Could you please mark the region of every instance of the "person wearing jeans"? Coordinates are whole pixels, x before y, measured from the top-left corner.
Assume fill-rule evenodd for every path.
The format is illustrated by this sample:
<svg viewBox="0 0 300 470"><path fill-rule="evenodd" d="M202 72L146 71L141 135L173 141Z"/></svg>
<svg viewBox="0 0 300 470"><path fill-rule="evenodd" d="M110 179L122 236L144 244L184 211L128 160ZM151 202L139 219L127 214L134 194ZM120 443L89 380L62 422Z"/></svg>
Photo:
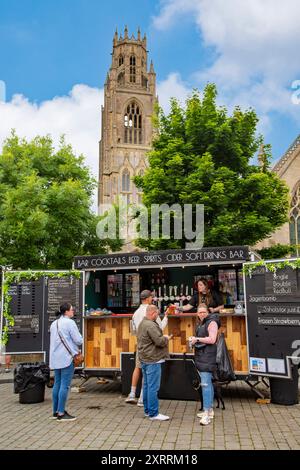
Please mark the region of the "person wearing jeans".
<svg viewBox="0 0 300 470"><path fill-rule="evenodd" d="M149 364L143 363L142 366L143 378L144 382L143 389L143 399L145 415L147 415L151 418L159 415L159 403L157 397L158 392L160 387L161 375L161 363L157 363Z"/></svg>
<svg viewBox="0 0 300 470"><path fill-rule="evenodd" d="M69 389L74 372L74 366L73 360L69 366L61 369L54 369L54 377L55 379L52 396L53 398L53 416L56 416L56 414L63 415L65 411L65 406L68 396Z"/></svg>
<svg viewBox="0 0 300 470"><path fill-rule="evenodd" d="M190 340L195 349L195 362L199 375L200 375L204 412L197 415L200 419L200 425L209 425L214 416L213 404L214 398L214 391L212 381L213 373L217 367L216 361L217 349L216 345L218 330L220 325L219 314L210 313L206 304L200 304L197 313L199 321L196 331L196 336L191 337Z"/></svg>
<svg viewBox="0 0 300 470"><path fill-rule="evenodd" d="M169 357L168 350L168 343L171 336L163 335L160 327L157 322L158 310L155 305L148 305L146 311L146 316L141 322L138 328L137 335L138 352L142 367L143 377L144 381L143 388L143 400L145 416L152 420L164 421L169 420L168 416L159 413L159 409L158 392L160 387L161 373L161 364Z"/></svg>
<svg viewBox="0 0 300 470"><path fill-rule="evenodd" d="M136 335L138 328L146 313L147 306L152 304L153 299L152 294L150 290L143 290L140 295L141 303L139 307L135 312L132 318L132 329L131 333ZM137 405L143 407L143 382L139 399L137 402L136 395L136 390L140 377L142 368L138 353L136 350L136 359L135 368L133 372L130 393L124 402L133 404L137 403ZM166 311L162 321L158 315L156 321L163 332L168 323L168 316Z"/></svg>
<svg viewBox="0 0 300 470"><path fill-rule="evenodd" d="M212 420L214 416L213 408L214 396L214 390L212 382L212 373L210 372L199 372L200 377L202 393L203 403L204 412L208 409L210 417ZM199 417L203 418L204 414L205 413L200 413L199 412Z"/></svg>
<svg viewBox="0 0 300 470"><path fill-rule="evenodd" d="M79 348L82 344L83 340L76 324L73 319L74 309L70 303L66 303L60 306L60 310L56 313L57 319L51 324L50 331L50 368L54 370L54 385L52 393L53 409L53 418L61 422L73 421L77 419L66 411L66 404L74 371L73 357L79 352Z"/></svg>

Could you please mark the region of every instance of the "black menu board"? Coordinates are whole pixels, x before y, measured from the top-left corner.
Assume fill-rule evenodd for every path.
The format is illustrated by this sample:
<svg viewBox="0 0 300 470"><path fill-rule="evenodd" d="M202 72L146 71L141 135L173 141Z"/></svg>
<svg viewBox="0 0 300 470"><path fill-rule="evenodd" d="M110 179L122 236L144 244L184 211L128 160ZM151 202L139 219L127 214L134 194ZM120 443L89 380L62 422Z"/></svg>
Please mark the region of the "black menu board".
<svg viewBox="0 0 300 470"><path fill-rule="evenodd" d="M41 352L46 352L46 360L49 359L50 336L49 331L51 323L56 319L55 313L63 302L70 302L75 310L74 319L80 331L82 331L83 289L83 275L81 272L80 279L70 273L61 278L59 272L55 278L55 273L51 272L51 276L46 273L37 280L22 280L16 283L11 284L8 294L11 298L10 307L10 311L14 319L14 324L9 330L9 339L6 347L7 351L12 353Z"/></svg>
<svg viewBox="0 0 300 470"><path fill-rule="evenodd" d="M43 278L30 281L22 280L17 283L12 283L7 294L11 297L10 308L10 312L14 319L14 325L9 328L9 340L6 348L8 352L22 353L29 352L41 352L43 349L43 307L44 303L43 292L44 291Z"/></svg>
<svg viewBox="0 0 300 470"><path fill-rule="evenodd" d="M37 291L41 290L42 284L36 281L21 281L17 284L12 284L9 289L8 294L11 298L11 312L14 318L14 325L10 327L9 332L10 334L25 333L31 333L38 334L40 330L40 319L42 311L42 305L36 295Z"/></svg>
<svg viewBox="0 0 300 470"><path fill-rule="evenodd" d="M299 349L300 331L300 278L299 270L288 266L271 273L264 265L252 270L251 275L245 274L246 301L248 340L249 366L250 372L258 375L284 377L290 377L290 369L291 361L297 361L296 356Z"/></svg>
<svg viewBox="0 0 300 470"><path fill-rule="evenodd" d="M56 318L55 312L59 310L60 305L66 302L70 302L75 310L74 315L74 319L80 331L81 331L82 307L82 303L83 293L81 288L82 282L82 277L79 279L72 275L59 278L48 278L46 282L47 290L46 288L47 296L46 302L47 306L48 332L51 324Z"/></svg>

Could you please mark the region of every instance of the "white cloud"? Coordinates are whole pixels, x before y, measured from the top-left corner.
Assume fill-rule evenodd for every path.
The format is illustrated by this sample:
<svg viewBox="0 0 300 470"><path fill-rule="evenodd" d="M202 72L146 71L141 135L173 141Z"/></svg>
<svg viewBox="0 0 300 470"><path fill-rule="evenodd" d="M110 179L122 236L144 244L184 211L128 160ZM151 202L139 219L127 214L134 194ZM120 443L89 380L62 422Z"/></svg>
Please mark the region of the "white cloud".
<svg viewBox="0 0 300 470"><path fill-rule="evenodd" d="M14 95L10 102L0 101L0 152L4 141L10 134L12 129L16 130L16 134L29 140L39 135L44 135L48 134L53 138L54 146L58 147L60 136L64 133L67 143L71 144L76 154L84 154L87 163L95 178L98 178L100 128L101 130L101 106L105 97L102 89L93 88L83 84L76 84L67 96L57 96L50 100L44 101L38 104L29 100L24 96L19 94ZM158 83L158 91L161 105L165 111L169 111L169 101L172 96L184 101L189 90L180 79L179 74L170 74L165 81ZM93 207L96 212L96 195L95 193Z"/></svg>
<svg viewBox="0 0 300 470"><path fill-rule="evenodd" d="M45 101L38 104L31 102L22 95L14 95L10 102L0 102L0 150L2 146L4 139L8 137L12 129L15 128L18 135L27 139L31 139L38 135L43 135L50 134L54 141L55 146L57 146L61 135L65 134L67 143L72 144L73 148L77 155L82 153L86 158L86 162L92 171L95 177L98 177L98 142L100 138L100 109L103 99L103 91L83 84L79 84L74 86L67 96L55 97L51 100Z"/></svg>
<svg viewBox="0 0 300 470"><path fill-rule="evenodd" d="M248 2L241 0L164 0L162 4L160 15L153 19L155 26L159 29L169 28L182 19L183 14L192 16L201 33L201 39L206 47L214 48L214 61L209 68L201 69L201 64L194 64L198 69L196 76L198 83L202 85L209 81L216 82L223 102L230 106L237 104L248 107L253 105L262 116L273 111L277 111L290 115L300 122L300 108L292 103L292 82L300 78L299 46L300 36L300 13L299 0L252 0Z"/></svg>
<svg viewBox="0 0 300 470"><path fill-rule="evenodd" d="M166 80L159 82L157 88L158 92L159 104L167 114L170 108L170 98L174 98L178 99L181 103L185 103L184 102L191 90L183 82L180 77L179 73L171 73Z"/></svg>

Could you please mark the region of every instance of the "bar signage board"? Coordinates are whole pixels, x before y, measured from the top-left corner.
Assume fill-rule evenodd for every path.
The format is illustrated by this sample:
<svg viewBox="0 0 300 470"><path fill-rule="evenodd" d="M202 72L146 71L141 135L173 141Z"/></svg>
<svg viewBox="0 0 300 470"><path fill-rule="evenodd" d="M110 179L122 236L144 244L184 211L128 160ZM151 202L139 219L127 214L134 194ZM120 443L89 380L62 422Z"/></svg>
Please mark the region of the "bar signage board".
<svg viewBox="0 0 300 470"><path fill-rule="evenodd" d="M245 275L245 285L247 320L249 361L250 372L267 376L290 377L291 373L291 361L296 362L300 353L300 271L289 266L271 273L264 266L260 267L252 271L251 275Z"/></svg>
<svg viewBox="0 0 300 470"><path fill-rule="evenodd" d="M210 264L244 262L249 260L249 250L247 246L234 246L230 247L207 248L192 250L172 250L129 253L122 253L105 255L85 256L77 256L74 260L74 265L75 269L83 270L96 269L109 270L119 268L147 267L165 265L185 265Z"/></svg>

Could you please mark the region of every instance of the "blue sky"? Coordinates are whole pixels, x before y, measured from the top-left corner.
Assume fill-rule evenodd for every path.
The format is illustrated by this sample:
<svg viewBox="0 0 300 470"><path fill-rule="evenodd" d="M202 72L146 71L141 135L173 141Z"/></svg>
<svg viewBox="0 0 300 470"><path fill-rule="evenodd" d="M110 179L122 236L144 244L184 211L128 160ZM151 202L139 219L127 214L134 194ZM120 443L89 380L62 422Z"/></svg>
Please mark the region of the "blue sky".
<svg viewBox="0 0 300 470"><path fill-rule="evenodd" d="M187 78L195 69L195 55L206 61L205 52L201 48L195 25L187 17L177 29L175 42L173 32L156 31L152 24L152 17L159 12L160 3L152 0L133 0L126 2L117 0L110 2L98 0L0 0L0 42L2 46L1 61L1 79L7 83L7 100L15 93L22 93L30 99L36 101L41 101L57 95L68 93L74 84L79 83L102 87L110 64L113 34L116 27L122 32L126 23L130 33L136 33L138 26L147 34L150 55L155 62L155 66L159 79L163 80L170 72L179 71Z"/></svg>
<svg viewBox="0 0 300 470"><path fill-rule="evenodd" d="M220 92L220 104L224 103L231 109L236 104L255 107L261 117L260 131L264 133L266 141L272 144L274 160L283 154L299 133L300 115L300 104L292 103L291 83L300 78L299 53L296 48L299 43L300 6L296 0L286 0L283 5L279 0L251 0L251 8L242 0L132 0L128 2L116 0L110 2L99 0L0 0L0 79L6 83L6 106L0 107L0 145L9 127L15 127L20 134L29 137L41 132L65 133L78 151L87 151L90 166L97 167L97 141L99 137L102 88L110 64L113 34L116 26L120 32L127 23L130 34L136 31L138 26L147 34L149 51L157 74L159 96L164 106L172 94L182 99L194 87L202 88L208 80L216 81Z"/></svg>

